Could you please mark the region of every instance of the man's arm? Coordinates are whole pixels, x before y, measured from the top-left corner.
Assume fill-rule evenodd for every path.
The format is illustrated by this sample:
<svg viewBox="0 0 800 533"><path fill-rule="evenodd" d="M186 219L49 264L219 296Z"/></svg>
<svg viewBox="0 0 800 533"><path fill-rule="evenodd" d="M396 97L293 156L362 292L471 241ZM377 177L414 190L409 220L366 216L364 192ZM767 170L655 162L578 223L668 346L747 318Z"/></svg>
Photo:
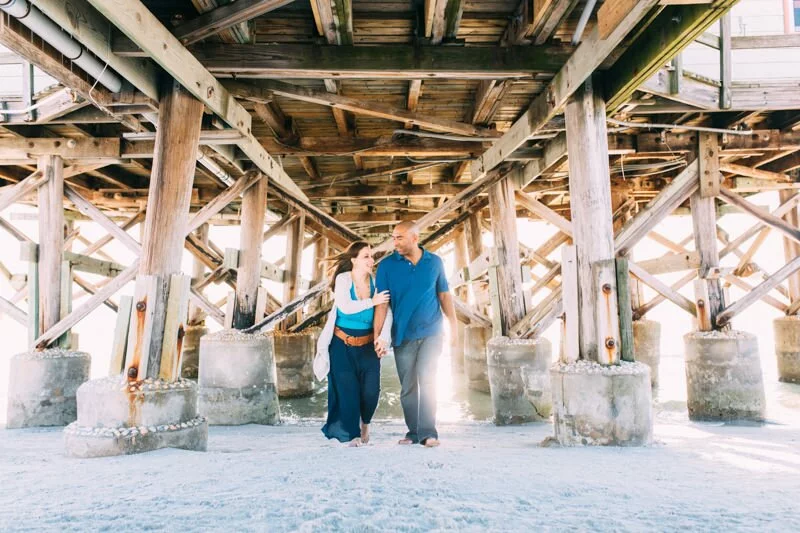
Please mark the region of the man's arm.
<svg viewBox="0 0 800 533"><path fill-rule="evenodd" d="M378 339L382 331L383 327L387 314L389 303L385 304L380 304L374 307L374 311L373 328L374 338Z"/></svg>
<svg viewBox="0 0 800 533"><path fill-rule="evenodd" d="M456 344L458 332L457 325L457 319L451 293L449 292L439 292L438 297L442 311L447 318L450 327L451 335L451 343Z"/></svg>

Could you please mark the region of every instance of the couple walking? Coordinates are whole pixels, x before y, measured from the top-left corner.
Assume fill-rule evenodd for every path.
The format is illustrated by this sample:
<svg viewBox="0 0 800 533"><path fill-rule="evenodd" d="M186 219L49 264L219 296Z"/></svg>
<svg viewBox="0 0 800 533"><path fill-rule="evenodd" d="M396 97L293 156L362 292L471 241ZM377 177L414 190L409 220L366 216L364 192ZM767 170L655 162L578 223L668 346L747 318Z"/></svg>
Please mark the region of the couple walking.
<svg viewBox="0 0 800 533"><path fill-rule="evenodd" d="M322 430L326 437L359 446L369 441L369 425L378 403L380 388L380 360L393 346L401 388L401 403L408 431L399 444L422 444L428 448L440 445L436 428L436 375L438 358L442 351L442 313L446 314L451 330L450 340L454 344L457 337L455 312L441 258L419 246L419 235L411 222L402 222L394 228L392 235L395 251L378 265L377 274L373 277L374 260L368 242L356 242L336 258L333 279L334 304L318 342L314 368L318 378L328 376L328 417Z"/></svg>

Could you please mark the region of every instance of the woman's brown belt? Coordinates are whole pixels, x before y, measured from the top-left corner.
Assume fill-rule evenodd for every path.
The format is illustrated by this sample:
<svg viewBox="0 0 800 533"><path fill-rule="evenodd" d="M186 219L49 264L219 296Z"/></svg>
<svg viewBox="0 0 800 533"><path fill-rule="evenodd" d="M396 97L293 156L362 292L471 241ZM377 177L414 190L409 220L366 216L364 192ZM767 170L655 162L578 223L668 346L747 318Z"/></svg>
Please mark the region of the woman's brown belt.
<svg viewBox="0 0 800 533"><path fill-rule="evenodd" d="M344 342L348 346L359 347L373 342L374 335L372 334L361 336L353 336L349 335L339 328L335 326L334 334Z"/></svg>

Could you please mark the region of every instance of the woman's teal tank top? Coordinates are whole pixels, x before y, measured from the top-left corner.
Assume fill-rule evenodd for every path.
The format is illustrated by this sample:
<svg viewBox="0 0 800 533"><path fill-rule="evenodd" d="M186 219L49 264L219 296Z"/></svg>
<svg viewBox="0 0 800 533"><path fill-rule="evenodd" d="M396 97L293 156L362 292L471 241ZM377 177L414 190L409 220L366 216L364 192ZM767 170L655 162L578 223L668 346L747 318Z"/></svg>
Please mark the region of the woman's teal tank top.
<svg viewBox="0 0 800 533"><path fill-rule="evenodd" d="M338 309L337 310L336 326L343 328L361 330L371 330L373 327L374 308L370 308L353 314L347 314ZM370 276L370 298L374 295L375 288L372 276ZM353 300L357 300L355 289L355 284L353 283L350 289L350 295Z"/></svg>

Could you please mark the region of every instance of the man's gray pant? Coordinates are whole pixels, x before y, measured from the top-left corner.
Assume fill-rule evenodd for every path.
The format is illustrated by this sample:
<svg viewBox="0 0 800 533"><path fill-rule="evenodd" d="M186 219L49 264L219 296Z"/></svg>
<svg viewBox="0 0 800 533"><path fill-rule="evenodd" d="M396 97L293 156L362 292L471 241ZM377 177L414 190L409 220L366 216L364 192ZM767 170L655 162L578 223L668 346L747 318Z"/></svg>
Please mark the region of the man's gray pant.
<svg viewBox="0 0 800 533"><path fill-rule="evenodd" d="M406 437L415 443L424 442L429 438L439 438L435 425L436 417L436 380L438 359L442 349L442 335L428 337L407 341L394 348L396 364L401 385L401 402L408 431Z"/></svg>

